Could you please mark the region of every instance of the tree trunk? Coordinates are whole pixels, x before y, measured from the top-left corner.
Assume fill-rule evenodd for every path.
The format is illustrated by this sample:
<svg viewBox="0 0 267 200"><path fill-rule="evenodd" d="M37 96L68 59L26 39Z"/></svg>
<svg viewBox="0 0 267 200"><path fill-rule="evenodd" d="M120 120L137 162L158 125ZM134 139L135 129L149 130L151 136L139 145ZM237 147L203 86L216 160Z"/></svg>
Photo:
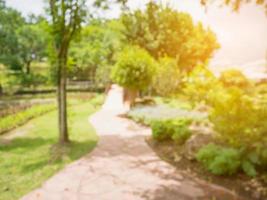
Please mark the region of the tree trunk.
<svg viewBox="0 0 267 200"><path fill-rule="evenodd" d="M123 91L123 98L124 104L129 105L127 106L132 107L134 104L136 98L139 97L139 91L137 90L126 88L124 88Z"/></svg>
<svg viewBox="0 0 267 200"><path fill-rule="evenodd" d="M30 71L30 69L31 61L27 61L26 64L26 74L30 74L31 69Z"/></svg>
<svg viewBox="0 0 267 200"><path fill-rule="evenodd" d="M3 93L3 89L1 83L0 85L0 95L1 97Z"/></svg>
<svg viewBox="0 0 267 200"><path fill-rule="evenodd" d="M59 143L63 144L69 142L68 132L67 115L67 105L66 86L66 74L67 54L67 50L62 50L62 54L61 52L58 56L58 82L57 91L58 111L59 131Z"/></svg>

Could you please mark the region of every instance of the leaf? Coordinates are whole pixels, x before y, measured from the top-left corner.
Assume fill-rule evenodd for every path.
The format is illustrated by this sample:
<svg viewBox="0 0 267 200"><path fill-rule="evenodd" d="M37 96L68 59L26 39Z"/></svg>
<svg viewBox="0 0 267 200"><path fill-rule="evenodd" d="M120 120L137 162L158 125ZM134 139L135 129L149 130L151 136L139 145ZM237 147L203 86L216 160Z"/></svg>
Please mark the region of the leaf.
<svg viewBox="0 0 267 200"><path fill-rule="evenodd" d="M260 161L259 154L254 151L252 152L251 152L248 154L248 158L251 163L256 164L260 164Z"/></svg>
<svg viewBox="0 0 267 200"><path fill-rule="evenodd" d="M254 177L257 175L257 172L253 164L250 162L246 160L242 162L242 168L245 173L249 176Z"/></svg>

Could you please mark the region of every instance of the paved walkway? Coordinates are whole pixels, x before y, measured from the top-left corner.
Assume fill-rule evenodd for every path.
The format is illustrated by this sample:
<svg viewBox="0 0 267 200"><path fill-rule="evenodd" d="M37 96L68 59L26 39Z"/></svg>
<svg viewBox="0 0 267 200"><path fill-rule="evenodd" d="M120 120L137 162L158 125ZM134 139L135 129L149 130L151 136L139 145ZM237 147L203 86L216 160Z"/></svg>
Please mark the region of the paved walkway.
<svg viewBox="0 0 267 200"><path fill-rule="evenodd" d="M37 189L24 197L22 200L145 200L210 200L213 196L217 197L216 200L225 200L238 199L233 197L232 193L216 186L192 179L181 174L173 167L160 159L156 155L145 142L145 137L150 134L150 130L124 118L118 116L120 113L125 111L121 99L121 89L115 85L109 93L107 100L102 109L90 118L90 121L94 126L100 138L98 145L93 152L79 160L69 165L64 169L44 183L42 187Z"/></svg>

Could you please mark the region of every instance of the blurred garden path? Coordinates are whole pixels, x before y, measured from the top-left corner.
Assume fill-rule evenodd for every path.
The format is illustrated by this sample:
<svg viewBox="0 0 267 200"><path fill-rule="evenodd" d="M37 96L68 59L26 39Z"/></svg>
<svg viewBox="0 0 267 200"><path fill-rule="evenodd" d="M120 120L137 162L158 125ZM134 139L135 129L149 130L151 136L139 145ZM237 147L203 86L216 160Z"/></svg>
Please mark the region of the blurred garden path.
<svg viewBox="0 0 267 200"><path fill-rule="evenodd" d="M193 178L182 172L177 171L174 167L160 159L145 142L145 138L150 134L150 129L139 125L130 120L118 116L126 109L122 104L122 89L114 85L107 95L106 101L101 110L93 115L89 120L95 128L99 136L100 140L94 151L81 159L69 165L46 182L39 188L22 198L22 200L139 200L143 199L152 200L205 200L209 199L224 200L239 199L233 193L222 188Z"/></svg>

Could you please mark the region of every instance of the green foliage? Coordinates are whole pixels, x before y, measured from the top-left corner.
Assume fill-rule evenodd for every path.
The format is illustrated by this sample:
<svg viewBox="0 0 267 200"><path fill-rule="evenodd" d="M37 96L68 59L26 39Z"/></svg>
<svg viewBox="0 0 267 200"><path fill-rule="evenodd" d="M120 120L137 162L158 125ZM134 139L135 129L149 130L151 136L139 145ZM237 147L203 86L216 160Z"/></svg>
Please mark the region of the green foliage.
<svg viewBox="0 0 267 200"><path fill-rule="evenodd" d="M96 107L99 107L104 103L105 97L104 95L98 95L100 94L97 95L91 100L90 101L91 104Z"/></svg>
<svg viewBox="0 0 267 200"><path fill-rule="evenodd" d="M216 93L219 90L221 90L221 88L215 76L214 76L212 72L207 69L206 66L200 65L199 65L191 72L187 78L184 89L183 90L184 93L187 97L194 105L200 103L210 104L209 100L209 98L212 93Z"/></svg>
<svg viewBox="0 0 267 200"><path fill-rule="evenodd" d="M17 79L18 84L22 87L36 87L41 85L45 85L46 84L48 80L47 77L40 74L36 74L30 73L32 74L25 74L23 73L19 75Z"/></svg>
<svg viewBox="0 0 267 200"><path fill-rule="evenodd" d="M261 146L261 148L257 148L253 150L252 149L248 150L244 150L244 148L236 148L219 146L214 144L210 144L205 146L198 151L196 157L199 162L203 164L206 169L214 174L219 175L231 175L236 173L241 170L246 174L251 177L255 177L257 174L257 168L261 168L263 169L267 166L266 159L267 152L265 147Z"/></svg>
<svg viewBox="0 0 267 200"><path fill-rule="evenodd" d="M242 168L245 173L249 176L253 177L257 175L257 172L253 164L250 162L246 160L242 162Z"/></svg>
<svg viewBox="0 0 267 200"><path fill-rule="evenodd" d="M123 37L121 33L122 25L118 20L100 21L97 20L92 22L88 25L82 29L80 37L73 42L69 53L71 62L68 76L73 79L80 79L78 80L87 79L95 80L99 84L105 85L110 82L110 78L111 66L115 64L117 53L121 49Z"/></svg>
<svg viewBox="0 0 267 200"><path fill-rule="evenodd" d="M39 116L56 108L56 106L54 105L35 105L30 108L15 114L4 117L0 119L0 135L17 127L20 126L28 121L33 118Z"/></svg>
<svg viewBox="0 0 267 200"><path fill-rule="evenodd" d="M122 21L125 26L125 34L128 40L131 44L135 44L145 49L156 58L166 56L174 58L177 58L178 66L185 71L190 71L199 63L205 63L210 58L212 54L219 46L216 40L216 37L213 32L208 29L206 29L199 23L195 25L190 15L182 12L178 12L170 7L165 7L157 5L155 2L149 2L147 5L145 10L137 10L133 12L125 13L121 16Z"/></svg>
<svg viewBox="0 0 267 200"><path fill-rule="evenodd" d="M52 176L62 169L66 165L89 153L96 145L98 138L93 127L88 122L88 116L91 115L98 109L91 104L91 100L85 102L81 102L73 107L72 115L70 117L70 124L71 128L70 132L70 136L73 142L63 147L59 146L55 146L58 137L57 112L53 111L34 119L30 123L31 129L24 128L20 129L25 135L18 138L15 138L10 142L0 145L0 156L1 160L0 165L0 186L1 190L0 200L14 200L19 199L26 194L38 187L50 177Z"/></svg>
<svg viewBox="0 0 267 200"><path fill-rule="evenodd" d="M167 120L165 121L154 121L151 125L152 131L152 135L154 139L161 141L165 140L170 139L173 133L172 120Z"/></svg>
<svg viewBox="0 0 267 200"><path fill-rule="evenodd" d="M197 160L203 164L205 168L211 172L212 173L218 175L231 175L235 173L239 170L241 163L241 156L239 151L233 148L226 148L218 146L213 144L210 144L200 149L196 156Z"/></svg>
<svg viewBox="0 0 267 200"><path fill-rule="evenodd" d="M155 78L154 78L152 86L156 93L162 96L169 96L174 94L178 91L181 81L181 74L176 62L176 60L166 57L164 57L159 59L156 72Z"/></svg>
<svg viewBox="0 0 267 200"><path fill-rule="evenodd" d="M42 26L47 21L42 21L35 24L26 24L18 28L17 33L18 41L19 45L18 50L19 48L19 54L24 66L24 70L28 75L30 72L30 66L33 60L40 60L46 56L46 51L48 40L48 35L47 33Z"/></svg>
<svg viewBox="0 0 267 200"><path fill-rule="evenodd" d="M266 124L267 120L267 109L266 100L264 101L255 94L251 94L237 87L230 87L216 93L212 99L212 109L210 113L209 120L213 123L215 131L217 132L218 138L227 145L240 150L240 167L249 176L257 176L256 168L265 168L267 165L267 153L266 149L267 139L266 134L267 128Z"/></svg>
<svg viewBox="0 0 267 200"><path fill-rule="evenodd" d="M221 92L214 96L213 100L213 106L209 117L211 122L214 124L214 128L218 133L220 138L224 141L231 145L239 147L243 146L248 147L258 142L263 141L263 138L266 138L265 134L267 129L266 125L267 117L267 108L266 104L257 103L253 97L247 95L241 90L237 88L230 88Z"/></svg>
<svg viewBox="0 0 267 200"><path fill-rule="evenodd" d="M191 135L191 130L190 132L189 125L190 125L192 121L188 119L174 119L176 120L172 120L154 121L151 125L152 131L152 135L154 139L161 141L170 139L179 144L183 144Z"/></svg>
<svg viewBox="0 0 267 200"><path fill-rule="evenodd" d="M155 73L155 62L153 58L144 50L136 46L133 46L125 48L119 56L116 64L112 71L111 78L112 76L112 80L122 86L130 89L139 90L147 88L151 83L154 75Z"/></svg>
<svg viewBox="0 0 267 200"><path fill-rule="evenodd" d="M0 6L0 59L0 63L2 63L12 69L17 70L21 69L22 65L21 64L21 60L19 54L18 48L19 44L17 36L16 31L24 22L23 18L19 12L11 8L7 7L4 4Z"/></svg>
<svg viewBox="0 0 267 200"><path fill-rule="evenodd" d="M183 144L189 137L190 139L190 137L192 133L189 127L192 122L191 120L187 119L178 119L180 120L175 120L173 123L174 129L175 131L172 136L172 140L177 143L179 144Z"/></svg>
<svg viewBox="0 0 267 200"><path fill-rule="evenodd" d="M243 73L239 70L234 69L230 69L222 72L219 79L225 87L231 87L233 86L245 89L250 85L250 82Z"/></svg>

